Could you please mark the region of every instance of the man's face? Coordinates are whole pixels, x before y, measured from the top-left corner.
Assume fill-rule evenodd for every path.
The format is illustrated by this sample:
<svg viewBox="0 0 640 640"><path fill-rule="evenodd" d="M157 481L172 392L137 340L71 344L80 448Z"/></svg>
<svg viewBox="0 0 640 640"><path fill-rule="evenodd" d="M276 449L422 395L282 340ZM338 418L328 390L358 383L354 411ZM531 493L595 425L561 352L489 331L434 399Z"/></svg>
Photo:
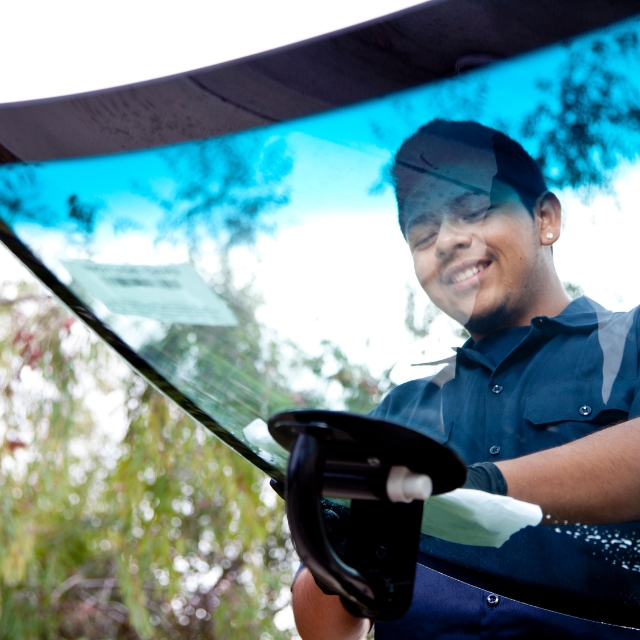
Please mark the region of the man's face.
<svg viewBox="0 0 640 640"><path fill-rule="evenodd" d="M513 188L491 180L497 171L492 153L458 148L456 153L449 149L446 158L435 155L424 159L432 168L414 185L407 237L417 278L430 299L443 311L466 327L476 339L494 330L528 323L528 300L532 299L540 277L540 254L535 223Z"/></svg>

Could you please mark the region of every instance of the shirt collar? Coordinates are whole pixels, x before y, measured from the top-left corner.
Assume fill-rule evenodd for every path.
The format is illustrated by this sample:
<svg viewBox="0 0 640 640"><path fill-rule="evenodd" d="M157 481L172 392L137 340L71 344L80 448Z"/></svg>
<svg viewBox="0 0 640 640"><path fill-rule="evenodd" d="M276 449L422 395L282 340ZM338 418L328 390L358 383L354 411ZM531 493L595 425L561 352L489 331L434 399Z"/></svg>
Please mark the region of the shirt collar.
<svg viewBox="0 0 640 640"><path fill-rule="evenodd" d="M540 330L548 330L553 333L564 327L572 329L589 329L608 324L614 314L586 296L580 296L569 304L559 315L550 318L546 316L537 316L532 319L530 326ZM475 361L488 366L488 362L484 356L472 348L474 341L470 338L460 347L452 348L457 354L462 353L471 360ZM449 358L431 362L418 363L411 366L423 366L455 363L456 355Z"/></svg>
<svg viewBox="0 0 640 640"><path fill-rule="evenodd" d="M532 319L532 326L537 326L547 324L577 329L584 328L593 328L599 325L608 324L613 317L614 314L586 296L582 296L572 301L559 315L553 317L539 316Z"/></svg>

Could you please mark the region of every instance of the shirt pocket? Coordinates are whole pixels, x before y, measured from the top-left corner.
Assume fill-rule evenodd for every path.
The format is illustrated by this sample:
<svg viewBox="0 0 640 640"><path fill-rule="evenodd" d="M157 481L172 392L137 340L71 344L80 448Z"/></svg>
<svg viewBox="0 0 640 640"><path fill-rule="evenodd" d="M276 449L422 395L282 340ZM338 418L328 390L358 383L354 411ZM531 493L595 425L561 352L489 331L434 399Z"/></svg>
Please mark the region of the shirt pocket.
<svg viewBox="0 0 640 640"><path fill-rule="evenodd" d="M571 440L603 427L627 420L629 413L629 404L620 398L611 397L605 405L602 395L602 377L590 379L575 379L559 382L555 382L540 388L526 398L524 416L526 420L541 429L549 428L566 423L566 440Z"/></svg>

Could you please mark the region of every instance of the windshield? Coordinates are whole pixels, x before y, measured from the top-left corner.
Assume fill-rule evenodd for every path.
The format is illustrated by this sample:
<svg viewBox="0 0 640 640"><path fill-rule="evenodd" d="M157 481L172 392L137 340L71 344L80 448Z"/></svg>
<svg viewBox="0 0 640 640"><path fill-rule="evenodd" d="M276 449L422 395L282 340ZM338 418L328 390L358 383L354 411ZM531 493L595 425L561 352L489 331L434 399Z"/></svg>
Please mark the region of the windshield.
<svg viewBox="0 0 640 640"><path fill-rule="evenodd" d="M467 463L507 460L563 444L640 415L638 391L636 243L638 184L640 180L640 19L633 19L580 38L458 77L353 106L224 137L120 155L0 167L0 214L7 227L108 330L138 359L133 364L214 432L278 479L286 468L287 452L270 437L265 421L276 412L298 408L324 408L378 415L416 429L453 448ZM424 556L528 585L559 588L566 593L640 604L640 529L635 521L613 524L554 521L551 526L524 529L499 548L453 542L431 533L421 541ZM532 272L544 278L558 274L551 290L521 285ZM509 282L512 292L493 307L492 281ZM526 233L536 233L546 253L527 254ZM512 318L524 306L539 320L540 327ZM543 207L548 225L543 228L534 213ZM467 123L453 133L441 121ZM482 385L468 375L483 369ZM472 239L464 259L454 257ZM589 333L591 343L571 342Z"/></svg>

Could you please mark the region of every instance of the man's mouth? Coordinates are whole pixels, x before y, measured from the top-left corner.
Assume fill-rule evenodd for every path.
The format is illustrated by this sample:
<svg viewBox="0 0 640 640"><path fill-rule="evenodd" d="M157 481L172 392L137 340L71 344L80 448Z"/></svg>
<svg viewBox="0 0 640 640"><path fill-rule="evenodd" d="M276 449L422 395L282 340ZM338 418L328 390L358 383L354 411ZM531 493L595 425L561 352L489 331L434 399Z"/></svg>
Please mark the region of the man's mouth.
<svg viewBox="0 0 640 640"><path fill-rule="evenodd" d="M491 263L489 260L480 260L482 261L467 262L451 270L447 275L445 281L451 284L463 287L474 284L478 281L478 275L488 267Z"/></svg>

